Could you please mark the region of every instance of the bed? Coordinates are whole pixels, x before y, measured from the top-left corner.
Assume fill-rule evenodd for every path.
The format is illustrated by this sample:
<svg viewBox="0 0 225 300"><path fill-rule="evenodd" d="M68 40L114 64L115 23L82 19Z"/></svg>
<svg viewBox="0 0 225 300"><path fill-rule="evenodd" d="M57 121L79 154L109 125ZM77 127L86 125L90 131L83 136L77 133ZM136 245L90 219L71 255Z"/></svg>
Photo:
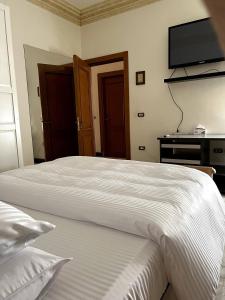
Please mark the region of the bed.
<svg viewBox="0 0 225 300"><path fill-rule="evenodd" d="M49 221L56 225L56 229L50 233L38 239L34 246L62 257L74 257L73 261L65 266L63 270L59 275L58 279L46 298L46 300L87 300L110 299L151 299L155 300L160 299L167 286L167 280L163 263L159 248L155 243L142 238L114 230L91 224L75 221L44 213L28 209L19 208L37 219Z"/></svg>
<svg viewBox="0 0 225 300"><path fill-rule="evenodd" d="M22 207L34 217L48 220L57 225L56 231L38 241L36 246L62 256L71 256L75 259L62 271L57 282L46 298L56 300L65 299L111 299L161 299L169 282L179 299L211 300L215 296L221 271L225 236L224 227L225 212L223 200L211 178L205 174L185 167L141 162L82 157L69 157L40 165L3 173L0 177L0 200Z"/></svg>

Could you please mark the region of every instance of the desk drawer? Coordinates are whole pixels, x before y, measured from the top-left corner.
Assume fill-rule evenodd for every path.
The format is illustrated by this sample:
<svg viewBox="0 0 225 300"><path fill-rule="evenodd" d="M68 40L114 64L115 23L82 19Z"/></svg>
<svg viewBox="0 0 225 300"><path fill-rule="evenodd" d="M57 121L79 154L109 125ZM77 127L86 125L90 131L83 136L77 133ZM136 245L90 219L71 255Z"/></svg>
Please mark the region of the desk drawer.
<svg viewBox="0 0 225 300"><path fill-rule="evenodd" d="M178 149L201 149L201 145L189 144L161 144L161 148L162 148L171 149L169 148Z"/></svg>
<svg viewBox="0 0 225 300"><path fill-rule="evenodd" d="M166 158L162 158L161 161L163 163L179 164L190 165L201 165L201 161L200 160L196 160L180 159Z"/></svg>

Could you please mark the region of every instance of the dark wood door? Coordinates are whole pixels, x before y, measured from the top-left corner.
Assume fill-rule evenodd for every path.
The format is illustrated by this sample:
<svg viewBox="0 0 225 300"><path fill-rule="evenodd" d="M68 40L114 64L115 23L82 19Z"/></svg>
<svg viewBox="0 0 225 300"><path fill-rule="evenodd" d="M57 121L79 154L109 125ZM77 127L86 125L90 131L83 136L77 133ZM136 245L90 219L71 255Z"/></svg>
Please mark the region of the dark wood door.
<svg viewBox="0 0 225 300"><path fill-rule="evenodd" d="M48 161L62 157L78 155L78 144L76 120L76 110L74 92L74 84L73 67L47 65L39 64L38 67L39 72L40 90L43 123L44 139L46 159Z"/></svg>
<svg viewBox="0 0 225 300"><path fill-rule="evenodd" d="M99 82L99 97L100 111L101 145L103 154L105 157L126 158L126 145L125 122L125 112L124 89L124 71L116 71L107 73L99 74L98 78Z"/></svg>
<svg viewBox="0 0 225 300"><path fill-rule="evenodd" d="M78 133L79 155L84 156L96 156L95 149L94 131L93 124L92 109L91 86L91 70L89 65L78 57L74 55L74 69L75 89L76 107L77 115Z"/></svg>

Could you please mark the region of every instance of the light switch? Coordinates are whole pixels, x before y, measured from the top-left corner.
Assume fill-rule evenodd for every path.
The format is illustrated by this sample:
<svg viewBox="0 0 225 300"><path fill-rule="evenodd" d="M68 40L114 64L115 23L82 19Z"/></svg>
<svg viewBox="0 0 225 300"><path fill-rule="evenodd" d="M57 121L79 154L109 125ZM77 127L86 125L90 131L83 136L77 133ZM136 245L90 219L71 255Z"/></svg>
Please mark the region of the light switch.
<svg viewBox="0 0 225 300"><path fill-rule="evenodd" d="M138 117L140 118L144 118L145 114L144 112L140 112L142 113L138 113Z"/></svg>
<svg viewBox="0 0 225 300"><path fill-rule="evenodd" d="M141 151L145 151L146 147L144 146L139 146L139 150Z"/></svg>

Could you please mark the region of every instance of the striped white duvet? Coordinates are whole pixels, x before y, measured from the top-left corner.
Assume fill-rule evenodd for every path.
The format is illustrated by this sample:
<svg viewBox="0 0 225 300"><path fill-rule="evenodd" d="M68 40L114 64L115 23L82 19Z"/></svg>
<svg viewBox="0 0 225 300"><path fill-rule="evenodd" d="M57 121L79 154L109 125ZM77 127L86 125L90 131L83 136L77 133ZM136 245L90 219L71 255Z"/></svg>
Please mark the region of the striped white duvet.
<svg viewBox="0 0 225 300"><path fill-rule="evenodd" d="M49 163L9 172L0 175L0 196L1 200L66 217L73 219L92 222L141 236L154 241L160 246L169 280L172 285L179 300L209 300L214 298L219 279L221 262L223 257L225 222L225 211L223 201L215 185L209 176L198 171L183 167L150 163L122 161L99 158L74 157L62 159Z"/></svg>
<svg viewBox="0 0 225 300"><path fill-rule="evenodd" d="M215 300L224 300L225 298L225 250L224 252L223 259L221 268L221 272L220 276L219 285L216 293L216 297ZM167 291L166 296L162 299L165 300L177 300L177 299L171 286L167 289Z"/></svg>
<svg viewBox="0 0 225 300"><path fill-rule="evenodd" d="M159 248L156 244L143 238L108 228L88 223L68 219L28 209L17 207L38 220L47 220L56 225L56 229L38 239L33 246L62 257L74 257L73 261L64 266L53 286L44 300L152 300L159 300L167 286L167 280L163 263Z"/></svg>

